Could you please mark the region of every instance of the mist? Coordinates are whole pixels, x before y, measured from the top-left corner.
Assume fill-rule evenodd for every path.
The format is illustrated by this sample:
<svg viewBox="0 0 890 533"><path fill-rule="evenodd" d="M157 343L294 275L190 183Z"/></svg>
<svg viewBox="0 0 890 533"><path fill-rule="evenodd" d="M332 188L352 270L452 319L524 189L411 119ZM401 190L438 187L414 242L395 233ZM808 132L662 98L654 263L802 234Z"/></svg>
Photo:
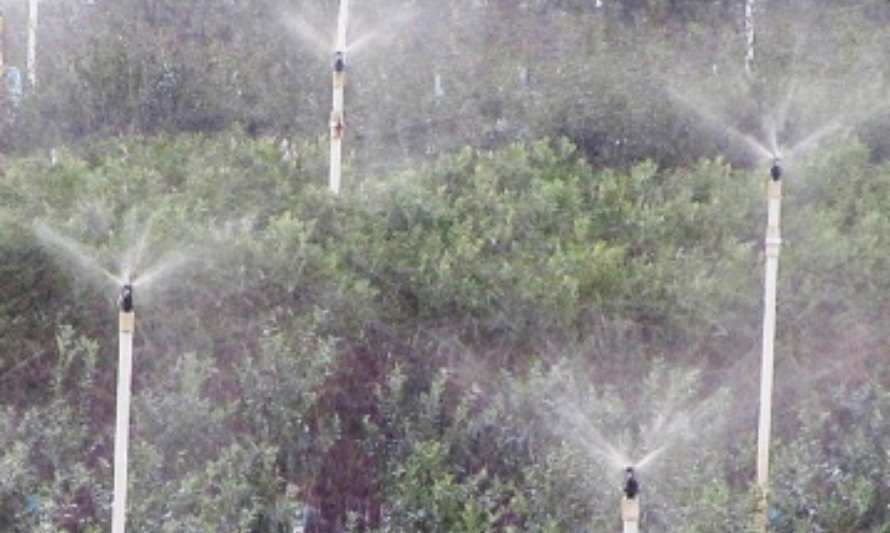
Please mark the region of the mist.
<svg viewBox="0 0 890 533"><path fill-rule="evenodd" d="M888 526L890 367L888 363L890 156L890 5L880 0L730 0L715 2L324 0L199 1L61 0L0 2L0 531L614 531L884 531Z"/></svg>

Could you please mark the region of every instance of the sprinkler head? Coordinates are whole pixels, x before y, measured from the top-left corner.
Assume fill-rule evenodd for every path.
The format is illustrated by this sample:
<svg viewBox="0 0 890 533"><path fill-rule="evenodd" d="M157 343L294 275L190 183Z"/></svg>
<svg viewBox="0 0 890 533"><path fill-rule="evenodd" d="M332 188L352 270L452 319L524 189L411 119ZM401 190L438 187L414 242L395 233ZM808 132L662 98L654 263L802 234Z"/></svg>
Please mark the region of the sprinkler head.
<svg viewBox="0 0 890 533"><path fill-rule="evenodd" d="M334 72L340 73L344 72L346 67L345 62L345 57L343 51L336 51L334 55Z"/></svg>
<svg viewBox="0 0 890 533"><path fill-rule="evenodd" d="M127 313L132 313L134 309L133 296L133 285L127 284L122 287L119 299L119 303L121 311Z"/></svg>
<svg viewBox="0 0 890 533"><path fill-rule="evenodd" d="M635 477L634 467L628 466L625 471L625 483L623 491L628 499L634 499L639 493L639 484Z"/></svg>
<svg viewBox="0 0 890 533"><path fill-rule="evenodd" d="M775 158L773 164L770 170L770 174L773 181L780 181L783 171L782 167L780 166L781 160L780 158Z"/></svg>

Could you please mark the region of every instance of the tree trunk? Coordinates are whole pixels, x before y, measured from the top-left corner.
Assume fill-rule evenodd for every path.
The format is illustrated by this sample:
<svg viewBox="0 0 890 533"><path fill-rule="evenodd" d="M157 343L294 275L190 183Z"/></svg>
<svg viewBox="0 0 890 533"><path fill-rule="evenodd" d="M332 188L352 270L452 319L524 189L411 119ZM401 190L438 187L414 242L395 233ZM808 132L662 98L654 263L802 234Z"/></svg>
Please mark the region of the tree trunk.
<svg viewBox="0 0 890 533"><path fill-rule="evenodd" d="M38 11L38 0L29 0L28 19L27 30L28 34L27 47L27 70L28 80L31 90L35 89L37 85L36 58Z"/></svg>
<svg viewBox="0 0 890 533"><path fill-rule="evenodd" d="M756 0L745 0L745 28L746 42L745 71L750 78L753 74L755 55L755 35L754 16Z"/></svg>
<svg viewBox="0 0 890 533"><path fill-rule="evenodd" d="M5 51L5 20L3 10L0 6L0 82L3 82L5 85L5 61L4 57ZM0 87L0 92L2 92L2 87Z"/></svg>

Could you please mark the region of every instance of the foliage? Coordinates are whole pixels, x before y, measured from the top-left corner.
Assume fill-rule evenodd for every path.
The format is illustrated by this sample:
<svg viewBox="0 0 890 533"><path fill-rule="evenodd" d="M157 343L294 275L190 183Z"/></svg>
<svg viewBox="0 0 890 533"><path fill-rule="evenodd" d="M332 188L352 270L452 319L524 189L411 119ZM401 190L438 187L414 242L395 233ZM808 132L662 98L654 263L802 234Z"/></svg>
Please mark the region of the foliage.
<svg viewBox="0 0 890 533"><path fill-rule="evenodd" d="M560 138L510 144L496 150L464 149L401 172L349 182L342 197L331 197L323 187L325 149L316 141L256 139L235 129L217 135L141 136L101 140L57 152L55 162L38 155L11 160L1 182L3 271L1 293L0 529L104 531L110 512L115 373L113 285L34 230L36 220L81 244L86 254L115 274L129 245L147 235L137 280L159 263L179 266L138 289L130 474L130 525L140 531L394 530L399 531L598 531L616 528L621 468L656 453L640 470L647 531L741 531L750 524L760 316L764 171L743 172L718 159L670 169L645 161L623 171L595 168L571 142ZM890 168L872 162L867 148L851 139L788 171L780 293L772 519L775 530L878 531L887 524L887 333L880 328L889 308L879 296L890 282L884 267Z"/></svg>
<svg viewBox="0 0 890 533"><path fill-rule="evenodd" d="M886 111L886 58L890 41L884 31L890 12L881 0L814 1L781 0L757 7L757 75L751 80L743 70L742 10L739 2L683 0L486 2L381 0L352 6L350 41L360 43L349 55L348 140L355 169L367 174L384 173L465 145L491 147L548 136L569 136L591 162L625 168L647 158L664 165L691 164L703 156L729 153L733 162L750 162L752 155L737 145L725 128L729 124L761 138L761 118L774 113L788 94L794 94L787 144L833 119L844 118L863 129L877 156L885 153ZM57 0L42 7L38 36L38 85L2 123L0 148L19 151L123 133L216 132L241 124L253 134L310 136L324 133L328 111L330 45L324 42L333 30L338 4L333 0L273 0L210 2L202 0L131 0L107 1ZM25 3L6 0L8 63L25 71ZM710 109L713 120L700 121L699 114Z"/></svg>

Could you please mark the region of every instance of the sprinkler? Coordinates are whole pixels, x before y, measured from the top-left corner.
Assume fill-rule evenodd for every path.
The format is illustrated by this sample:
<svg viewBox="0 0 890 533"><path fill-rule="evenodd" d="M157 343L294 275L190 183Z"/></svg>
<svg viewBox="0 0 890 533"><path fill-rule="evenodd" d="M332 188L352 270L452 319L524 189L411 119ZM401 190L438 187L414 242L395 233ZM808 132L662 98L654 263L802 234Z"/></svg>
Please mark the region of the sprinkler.
<svg viewBox="0 0 890 533"><path fill-rule="evenodd" d="M124 533L126 523L128 463L128 449L132 376L132 362L133 338L135 327L135 318L133 286L128 279L121 287L119 298L119 349L114 456L114 487L112 507L112 533Z"/></svg>
<svg viewBox="0 0 890 533"><path fill-rule="evenodd" d="M757 481L760 493L756 518L756 530L762 532L767 531L767 517L769 486L769 446L770 442L774 372L777 289L777 279L780 251L782 242L780 229L782 196L782 185L781 178L783 170L780 164L781 160L776 157L770 170L771 181L767 184L767 197L768 203L765 248L766 262L765 266L762 359L757 454Z"/></svg>
<svg viewBox="0 0 890 533"><path fill-rule="evenodd" d="M56 233L38 220L34 225L35 234L39 241L46 246L66 253L74 264L94 274L117 289L119 355L117 373L117 392L115 410L115 418L112 515L111 533L125 533L127 505L130 408L132 392L133 357L134 338L136 323L134 292L137 284L142 292L147 290L153 280L157 279L186 262L186 257L177 255L162 261L136 278L129 269L138 265L148 236L147 230L136 246L133 256L127 253L124 272L121 276L114 275L89 256L81 245Z"/></svg>
<svg viewBox="0 0 890 533"><path fill-rule="evenodd" d="M344 72L346 67L345 58L343 51L336 51L334 57L335 58L334 63L334 72L339 73Z"/></svg>
<svg viewBox="0 0 890 533"><path fill-rule="evenodd" d="M773 164L770 170L770 174L772 178L772 180L777 182L781 179L783 172L781 165L781 159L777 157L774 159Z"/></svg>
<svg viewBox="0 0 890 533"><path fill-rule="evenodd" d="M342 143L345 129L344 110L345 64L345 58L342 51L336 51L333 67L333 106L330 121L331 132L330 137L330 165L329 186L332 192L339 195L342 169Z"/></svg>
<svg viewBox="0 0 890 533"><path fill-rule="evenodd" d="M345 72L346 68L345 53L347 49L346 40L348 13L348 0L340 0L340 7L338 19L337 39L335 46L333 69L333 89L332 108L330 120L330 153L329 188L335 195L340 193L342 169L342 148L345 126L345 89L346 77Z"/></svg>
<svg viewBox="0 0 890 533"><path fill-rule="evenodd" d="M632 465L625 468L625 480L623 490L624 495L621 502L621 511L624 533L638 533L641 512L639 494L640 490L639 483L635 476L635 469Z"/></svg>
<svg viewBox="0 0 890 533"><path fill-rule="evenodd" d="M634 467L628 466L625 472L625 483L623 491L628 499L634 499L639 493L639 484L635 477Z"/></svg>
<svg viewBox="0 0 890 533"><path fill-rule="evenodd" d="M133 298L133 286L130 284L126 284L122 286L119 299L119 303L121 312L126 313L131 313L134 311Z"/></svg>

